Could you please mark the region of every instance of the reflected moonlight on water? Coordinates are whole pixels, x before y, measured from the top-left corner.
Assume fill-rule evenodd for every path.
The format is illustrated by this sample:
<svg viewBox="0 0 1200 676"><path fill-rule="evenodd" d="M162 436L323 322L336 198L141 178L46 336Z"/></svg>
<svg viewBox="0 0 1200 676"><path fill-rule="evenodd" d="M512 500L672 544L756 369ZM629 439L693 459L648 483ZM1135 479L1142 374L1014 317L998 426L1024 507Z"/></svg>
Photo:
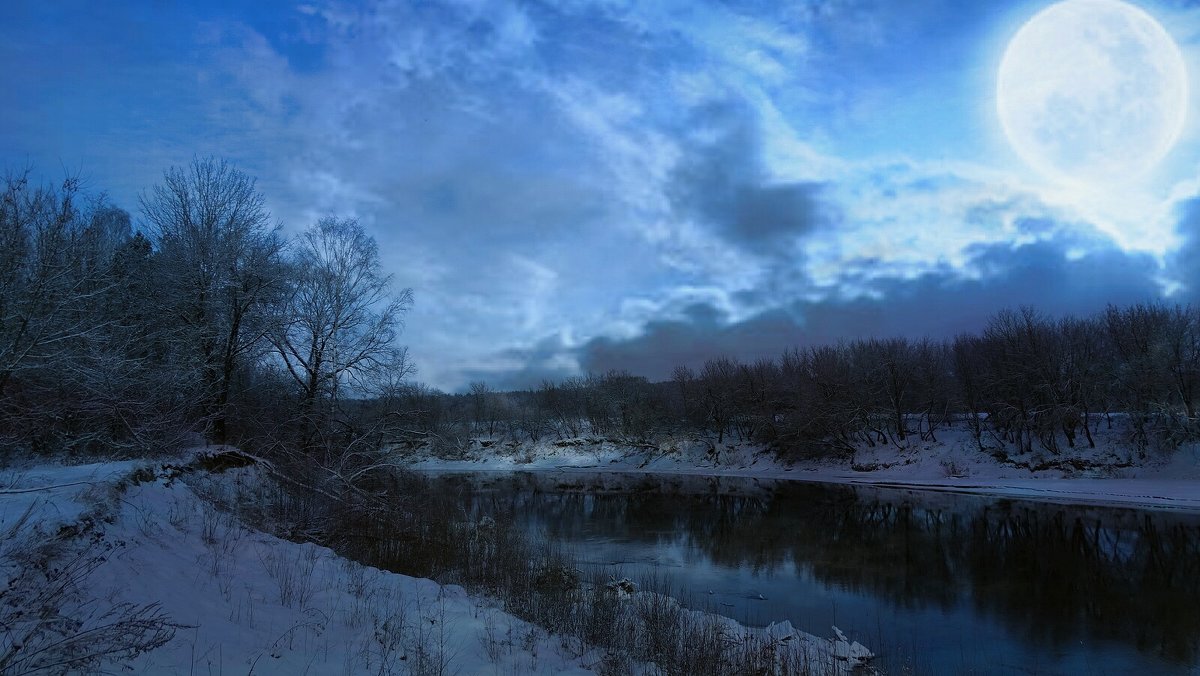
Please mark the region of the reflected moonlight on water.
<svg viewBox="0 0 1200 676"><path fill-rule="evenodd" d="M1020 156L1036 170L1060 182L1094 187L1115 184L1149 172L1170 150L1181 134L1187 111L1188 89L1186 69L1179 48L1159 23L1143 10L1119 0L1068 0L1047 7L1029 20L1009 42L999 69L997 99L999 117L1009 141Z"/></svg>

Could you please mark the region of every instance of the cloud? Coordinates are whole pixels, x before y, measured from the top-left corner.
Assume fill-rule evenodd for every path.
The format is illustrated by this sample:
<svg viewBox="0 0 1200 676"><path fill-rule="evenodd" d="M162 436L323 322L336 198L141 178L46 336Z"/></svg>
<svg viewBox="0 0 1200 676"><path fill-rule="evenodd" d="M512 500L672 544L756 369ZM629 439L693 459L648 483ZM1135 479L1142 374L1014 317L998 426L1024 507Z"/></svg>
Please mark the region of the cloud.
<svg viewBox="0 0 1200 676"><path fill-rule="evenodd" d="M1181 246L1168 258L1166 270L1169 281L1179 284L1179 300L1200 306L1200 195L1181 200L1176 210L1179 216L1178 233L1182 240Z"/></svg>
<svg viewBox="0 0 1200 676"><path fill-rule="evenodd" d="M1050 315L1086 315L1103 309L1107 305L1149 301L1161 296L1153 258L1143 255L1128 255L1112 247L1071 259L1066 256L1064 242L1040 242L1024 246L990 245L977 248L972 257L981 277L969 280L950 273L927 273L914 280L892 279L880 283L880 294L847 300L797 301L735 322L713 305L696 304L678 318L646 321L640 334L630 339L597 338L574 348L582 371L598 371L621 367L654 379L666 379L675 365L701 366L705 359L727 354L745 360L777 356L788 349L871 336L892 336L949 338L960 332L979 331L997 310L1026 304Z"/></svg>
<svg viewBox="0 0 1200 676"><path fill-rule="evenodd" d="M674 215L682 220L692 219L712 229L729 243L759 254L775 254L792 249L798 239L830 220L829 207L822 200L822 184L815 182L773 182L766 174L762 161L762 137L753 112L743 105L727 103L705 107L697 112L688 125L691 129L679 160L674 165L666 190L671 199Z"/></svg>
<svg viewBox="0 0 1200 676"><path fill-rule="evenodd" d="M494 389L505 391L532 389L539 387L544 381L559 382L580 372L574 355L562 337L556 335L548 337L529 347L504 349L493 355L487 367L467 366L457 375L463 379L456 389L465 390L469 382L484 381Z"/></svg>
<svg viewBox="0 0 1200 676"><path fill-rule="evenodd" d="M800 332L794 318L784 310L772 310L741 322L726 324L720 310L706 305L697 305L688 308L684 317L673 319L658 319L647 322L638 337L626 340L603 337L594 338L576 350L581 370L585 372L605 372L613 369L624 370L656 380L665 380L676 365L699 366L707 359L723 355L734 355L747 360L776 356L796 342Z"/></svg>
<svg viewBox="0 0 1200 676"><path fill-rule="evenodd" d="M105 162L94 181L127 207L172 164L186 163L193 154L221 154L258 177L273 212L294 232L326 213L357 216L378 240L385 268L417 295L404 337L424 381L451 389L477 377L512 387L590 369L626 368L660 378L673 362L701 360L717 353L768 357L796 342L880 332L947 332L975 326L1000 305L1034 302L1055 311L1156 294L1154 275L1200 279L1200 206L1163 221L1134 203L1123 212L1154 225L1127 237L1136 245L1158 242L1177 219L1184 248L1161 271L1153 259L1118 252L1104 233L1118 231L1110 202L1086 212L998 164L979 127L974 50L997 10L985 3L798 0L792 3L595 0L521 4L490 0L364 3L318 0L294 8L173 5L137 16L88 11L78 23L54 10L33 26L0 26L0 52L17 62L0 80L23 104L0 113L0 150L19 159L28 147L60 139L49 155L51 167L86 146ZM29 59L46 36L69 57L61 64ZM136 20L147 22L135 40L110 39Z"/></svg>

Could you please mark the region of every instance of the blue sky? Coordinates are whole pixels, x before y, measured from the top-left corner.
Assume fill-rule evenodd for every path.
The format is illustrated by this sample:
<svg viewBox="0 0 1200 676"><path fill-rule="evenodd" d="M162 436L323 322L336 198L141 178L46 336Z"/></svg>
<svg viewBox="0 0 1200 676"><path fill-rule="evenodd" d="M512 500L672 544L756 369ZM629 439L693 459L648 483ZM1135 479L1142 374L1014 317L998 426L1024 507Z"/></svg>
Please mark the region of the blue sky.
<svg viewBox="0 0 1200 676"><path fill-rule="evenodd" d="M253 175L287 232L297 232L325 213L357 216L379 240L386 268L417 295L404 337L424 381L451 391L479 378L505 388L585 371L624 368L655 378L713 355L774 356L790 346L868 335L945 335L978 328L994 310L1029 303L1049 313L1088 313L1112 302L1196 299L1200 268L1200 126L1190 112L1180 143L1150 177L1134 186L1085 197L1065 192L1024 165L1006 141L995 112L996 73L1005 45L1020 25L1050 3L858 0L751 2L581 0L555 3L463 2L53 3L10 1L0 8L0 162L7 170L31 165L49 179L74 170L137 218L137 194L194 156L223 156ZM1195 98L1200 67L1200 8L1178 2L1138 4L1165 26L1184 54Z"/></svg>

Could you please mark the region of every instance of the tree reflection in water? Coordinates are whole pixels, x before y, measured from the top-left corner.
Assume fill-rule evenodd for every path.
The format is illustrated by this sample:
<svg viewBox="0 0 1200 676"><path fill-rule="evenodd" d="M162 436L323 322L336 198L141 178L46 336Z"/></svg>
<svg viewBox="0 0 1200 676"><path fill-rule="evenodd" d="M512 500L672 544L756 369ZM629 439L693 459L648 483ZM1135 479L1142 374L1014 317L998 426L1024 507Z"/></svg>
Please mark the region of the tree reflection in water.
<svg viewBox="0 0 1200 676"><path fill-rule="evenodd" d="M595 533L633 543L670 546L721 567L746 568L761 577L806 574L825 585L868 595L901 609L962 608L997 619L1027 645L1057 648L1083 639L1121 643L1180 665L1195 665L1200 655L1200 515L1049 504L827 484L720 478L518 473L501 475L446 476L440 480L445 490L460 491L473 511L507 513L561 542L578 543Z"/></svg>

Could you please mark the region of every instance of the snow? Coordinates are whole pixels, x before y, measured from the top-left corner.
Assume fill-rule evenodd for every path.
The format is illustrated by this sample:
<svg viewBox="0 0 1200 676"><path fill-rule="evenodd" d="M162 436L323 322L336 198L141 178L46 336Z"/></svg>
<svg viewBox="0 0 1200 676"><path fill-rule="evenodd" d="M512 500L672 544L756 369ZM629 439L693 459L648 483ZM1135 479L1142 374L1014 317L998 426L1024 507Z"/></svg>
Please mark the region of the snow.
<svg viewBox="0 0 1200 676"><path fill-rule="evenodd" d="M1126 441L1121 426L1095 431L1097 448L1060 449L1058 455L1042 449L1023 454L1010 454L1008 463L979 450L969 430L961 426L938 430L936 441L910 436L903 446L888 444L857 448L850 459L783 462L761 445L700 438L673 439L654 445L628 443L618 439L595 437L522 443L476 440L461 458L440 458L423 449L409 458L412 469L437 472L505 471L608 472L718 476L807 481L974 494L1052 502L1191 511L1200 511L1200 445L1194 443L1172 452L1149 451L1143 460ZM999 448L997 441L986 439L989 451ZM1037 467L1051 463L1052 469L1029 470L1025 466Z"/></svg>
<svg viewBox="0 0 1200 676"><path fill-rule="evenodd" d="M59 528L85 522L98 529L107 553L63 609L66 614L100 605L153 604L177 626L173 640L124 662L121 672L155 674L229 673L279 674L376 673L406 672L480 674L591 673L604 657L504 612L492 601L470 595L461 587L392 573L354 563L321 546L289 542L247 527L196 492L204 481L184 481L133 461L74 466L46 465L7 472L0 487L0 529L13 535L0 554L0 580L6 589L19 583L22 561L12 552L63 536ZM786 622L755 630L720 617L731 636L765 636L802 647L808 657L832 663L840 672L871 656L866 648L839 635L827 640L797 631ZM208 476L210 482L255 481L253 467Z"/></svg>
<svg viewBox="0 0 1200 676"><path fill-rule="evenodd" d="M76 522L88 506L82 496L129 474L137 465L134 461L72 465L50 465L0 470L0 530L14 523L28 511L44 530L49 531L61 525Z"/></svg>
<svg viewBox="0 0 1200 676"><path fill-rule="evenodd" d="M442 664L448 673L589 673L583 657L563 655L553 636L495 608L487 599L472 598L461 587L385 572L341 558L325 547L288 542L245 527L232 516L216 512L184 483L161 478L129 487L120 497L104 529L104 540L118 545L88 579L79 607L95 602L157 604L172 621L181 625L172 641L127 663L125 672L155 674L230 673L280 674L389 672L423 663L435 673ZM0 497L0 515L6 528L31 509L27 535L42 538L97 506L94 488L112 484L133 469L130 462L73 467L45 466L24 471L9 481ZM20 494L11 489L73 485ZM490 650L483 643L488 635L501 638ZM13 577L11 560L3 565Z"/></svg>
<svg viewBox="0 0 1200 676"><path fill-rule="evenodd" d="M73 465L52 464L0 470L0 590L13 590L35 545L94 534L104 543L105 556L63 608L64 613L128 604L152 604L177 627L172 641L125 661L122 672L162 674L243 672L260 674L349 673L423 670L453 673L591 673L604 656L504 612L495 602L469 594L462 588L361 566L321 546L286 541L246 526L197 493L198 482L177 480L145 463L123 461ZM970 493L1036 500L1200 512L1200 445L1167 453L1150 450L1144 457L1126 445L1120 429L1095 431L1097 447L1016 454L994 446L982 453L966 428L940 429L936 441L910 437L902 446L891 443L859 448L848 459L783 463L761 445L682 437L653 445L596 437L521 443L478 439L461 457L444 460L423 449L408 458L413 469L432 471L497 471L530 470L581 474L599 472L752 477ZM833 639L801 633L785 621L748 629L729 619L687 611L719 622L728 636L771 640L795 646L846 671L871 654L833 627ZM256 479L252 467L210 475L212 484ZM622 588L621 599L634 604L650 593Z"/></svg>

